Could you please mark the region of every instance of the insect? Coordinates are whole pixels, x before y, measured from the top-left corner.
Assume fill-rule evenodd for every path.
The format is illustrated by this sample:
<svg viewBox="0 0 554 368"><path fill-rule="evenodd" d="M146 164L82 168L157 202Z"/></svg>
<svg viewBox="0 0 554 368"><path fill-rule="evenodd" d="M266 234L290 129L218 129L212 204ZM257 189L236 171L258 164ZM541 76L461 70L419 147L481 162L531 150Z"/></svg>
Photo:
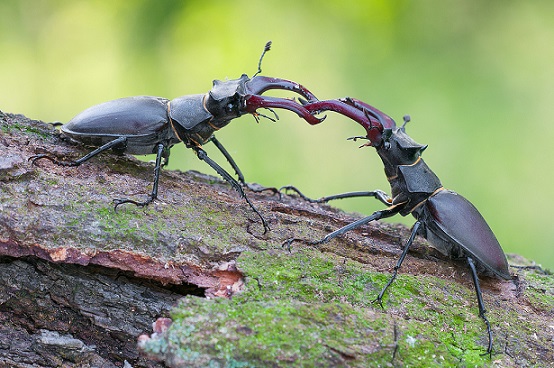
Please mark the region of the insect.
<svg viewBox="0 0 554 368"><path fill-rule="evenodd" d="M295 238L287 240L284 244L290 246L295 240L313 244L321 244L367 223L399 214L403 216L412 214L416 219L401 255L394 268L392 276L375 299L382 307L382 299L386 291L395 279L398 271L416 235L421 235L443 254L456 259L466 259L475 288L480 316L486 325L488 336L487 354L492 355L493 338L490 324L487 318L478 277L478 274L496 277L507 280L511 279L505 254L491 229L473 204L460 195L443 187L439 179L421 158L421 154L427 147L416 142L406 134L405 127L410 117L404 117L404 124L398 128L393 119L377 109L359 100L351 98L311 102L303 101L305 108L315 114L325 111L334 111L353 119L365 128L367 135L353 139L367 139L365 146L374 146L384 165L384 170L391 187L392 197L380 190L346 193L314 200L307 197L294 187L284 187L285 190L293 190L306 200L313 202L325 202L336 199L366 196L374 197L384 203L387 207L337 230L329 234L319 241L313 242Z"/></svg>
<svg viewBox="0 0 554 368"><path fill-rule="evenodd" d="M262 221L265 233L269 228L267 222L247 197L241 185L247 186L242 173L229 153L215 137L214 132L226 126L232 120L246 114L252 114L258 122L261 116L274 121L279 118L272 108L283 108L291 111L313 124L319 121L300 104L291 99L260 96L266 91L272 89L288 90L297 93L310 102L317 101L316 97L309 91L298 83L284 79L260 76L263 57L271 46L271 41L266 44L258 64L258 70L251 79L245 73L238 79L224 81L214 80L213 87L208 93L182 96L172 100L151 96L142 96L123 98L103 103L86 109L60 128L64 135L81 143L98 148L83 157L73 161L63 161L47 154L39 154L28 159L35 163L43 158L61 166L78 166L101 153L110 149L119 154L156 154L152 192L145 201L129 199L114 199L115 207L125 203L131 203L141 207L146 206L157 198L160 169L167 164L171 147L181 142L196 152L198 158L205 162L228 182L245 200ZM208 156L202 145L211 141L222 153L238 176L238 181ZM274 118L255 112L261 108L268 109L274 114Z"/></svg>

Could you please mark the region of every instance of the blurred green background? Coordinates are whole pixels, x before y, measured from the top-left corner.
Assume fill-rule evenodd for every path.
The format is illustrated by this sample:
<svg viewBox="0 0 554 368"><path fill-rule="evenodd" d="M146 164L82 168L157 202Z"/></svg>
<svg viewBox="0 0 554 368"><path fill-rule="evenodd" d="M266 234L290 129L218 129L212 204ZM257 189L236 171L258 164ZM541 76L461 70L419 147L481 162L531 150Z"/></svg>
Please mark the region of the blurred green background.
<svg viewBox="0 0 554 368"><path fill-rule="evenodd" d="M108 100L133 95L155 95L170 98L209 91L213 79L238 78L242 73L253 74L265 41L273 40L273 47L264 60L262 74L294 80L308 87L321 99L352 96L372 104L401 122L405 113L413 118L406 131L419 143L430 145L423 157L445 185L469 198L487 219L507 253L519 253L550 269L554 268L554 227L552 223L554 128L554 2L502 0L480 1L324 1L67 1L3 0L0 4L0 109L47 121L67 121L85 108ZM333 114L322 124L313 128L288 111L279 111L280 121L274 124L266 120L257 125L250 115L236 120L217 135L238 162L248 180L270 186L294 184L313 197L354 190L389 189L379 160L372 148L357 149L359 144L346 141L349 136L364 134L359 125ZM170 168L215 173L181 145L173 148ZM381 207L375 200L354 199L333 204L345 209L368 214ZM225 165L212 144L205 147L213 158ZM396 217L392 220L412 224L414 219Z"/></svg>

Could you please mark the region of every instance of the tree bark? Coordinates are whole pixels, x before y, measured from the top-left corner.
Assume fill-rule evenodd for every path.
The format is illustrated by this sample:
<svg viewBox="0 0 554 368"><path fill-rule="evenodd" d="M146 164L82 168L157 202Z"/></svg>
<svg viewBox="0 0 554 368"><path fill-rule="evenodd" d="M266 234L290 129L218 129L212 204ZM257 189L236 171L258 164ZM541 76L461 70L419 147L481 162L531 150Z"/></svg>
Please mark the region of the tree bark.
<svg viewBox="0 0 554 368"><path fill-rule="evenodd" d="M62 159L79 158L91 150L63 139L51 125L0 112L0 313L0 366L53 367L263 366L343 366L443 364L521 366L545 366L554 361L554 282L551 274L538 268L512 268L513 281L481 278L485 302L494 333L493 358L479 355L486 350L486 332L478 313L468 266L446 259L418 237L384 301L384 310L371 302L385 284L410 232L402 225L371 223L323 245L294 244L290 251L280 246L288 238L320 239L329 232L360 217L323 205L309 204L294 197L246 192L273 229L265 235L259 219L241 198L222 180L195 172L161 171L159 199L144 209L125 204L114 211L113 198L144 199L152 186L153 166L130 157L105 153L78 167L61 167L42 159L32 166L28 158L38 153L50 153ZM531 265L529 261L510 254L510 264Z"/></svg>

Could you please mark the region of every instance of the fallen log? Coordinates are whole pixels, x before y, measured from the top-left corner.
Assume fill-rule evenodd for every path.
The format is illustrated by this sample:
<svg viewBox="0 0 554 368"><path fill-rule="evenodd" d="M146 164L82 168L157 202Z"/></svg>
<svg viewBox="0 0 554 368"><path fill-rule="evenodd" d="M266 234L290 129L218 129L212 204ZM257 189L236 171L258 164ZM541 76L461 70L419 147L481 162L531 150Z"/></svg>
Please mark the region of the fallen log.
<svg viewBox="0 0 554 368"><path fill-rule="evenodd" d="M43 160L32 166L27 158L44 151L60 157L79 157L90 150L62 139L51 125L16 115L0 113L0 317L3 322L0 337L0 365L44 367L113 366L153 367L164 366L366 366L370 364L399 366L424 364L461 365L543 366L554 360L554 282L551 274L536 267L512 268L513 281L483 278L482 287L494 335L494 355L482 356L487 342L486 331L478 315L471 278L465 264L445 259L422 239L417 239L385 301L384 310L371 302L387 280L410 230L403 226L373 222L327 244L315 246L295 244L290 251L280 245L289 237L315 239L360 217L323 205L306 203L294 197L247 192L248 196L268 221L272 230L265 235L259 219L239 196L221 179L195 172L161 171L160 198L145 209L126 204L113 211L113 198L146 196L152 181L153 165L128 156L105 154L77 168L60 167ZM529 266L534 264L516 255L509 255L510 264Z"/></svg>

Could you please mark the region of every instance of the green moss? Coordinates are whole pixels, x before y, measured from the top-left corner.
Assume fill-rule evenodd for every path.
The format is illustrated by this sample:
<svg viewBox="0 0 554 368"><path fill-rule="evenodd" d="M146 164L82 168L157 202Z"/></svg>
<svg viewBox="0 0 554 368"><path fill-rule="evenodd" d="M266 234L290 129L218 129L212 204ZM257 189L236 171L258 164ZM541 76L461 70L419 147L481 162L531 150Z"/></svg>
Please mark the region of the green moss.
<svg viewBox="0 0 554 368"><path fill-rule="evenodd" d="M97 218L103 230L112 235L119 235L123 237L131 236L138 231L146 231L150 232L151 230L150 226L145 226L144 222L139 223L135 221L135 226L133 226L132 222L136 217L135 213L123 209L117 210L119 211L114 210L113 206L104 206L106 207L101 207L96 210Z"/></svg>
<svg viewBox="0 0 554 368"><path fill-rule="evenodd" d="M175 360L189 366L229 365L233 361L250 366L293 366L303 367L350 366L355 367L401 365L409 366L434 365L453 366L460 365L475 366L486 365L489 359L482 356L486 342L485 326L473 308L468 308L466 298L472 302L472 291L454 283L449 283L434 277L400 275L389 289L390 297L384 301L385 311L372 302L391 275L372 272L365 265L330 254L299 247L291 254L278 248L270 248L265 252L245 252L239 258L239 265L246 275L246 291L229 299L208 300L191 297L185 298L173 312L174 322L163 346L156 338L148 348L152 352L169 351ZM393 362L394 345L399 348Z"/></svg>
<svg viewBox="0 0 554 368"><path fill-rule="evenodd" d="M17 132L21 132L27 135L33 135L38 136L42 138L48 138L52 137L52 131L48 129L46 125L38 126L29 125L25 124L15 123L2 123L1 128L2 133L7 134L11 134Z"/></svg>
<svg viewBox="0 0 554 368"><path fill-rule="evenodd" d="M178 249L183 254L194 254L198 252L198 248L202 246L206 254L213 255L224 253L238 244L243 244L245 234L236 228L224 211L218 211L210 207L205 208L196 204L192 206L185 204L168 204L156 202L143 209L132 205L122 205L115 211L110 200L113 196L113 192L108 189L107 194L96 196L88 202L78 203L68 201L67 205L78 206L71 212L79 215L73 219L64 218L68 226L88 226L95 241L104 243L103 248L111 249L116 248L127 248L139 243L144 251L158 256L162 251L164 257L175 257L175 253ZM81 196L86 187L72 189L74 195ZM213 227L220 228L220 237L213 238ZM193 238L187 235L194 234Z"/></svg>
<svg viewBox="0 0 554 368"><path fill-rule="evenodd" d="M554 306L554 282L549 270L541 273L537 272L525 272L526 286L525 295L536 309L552 312L554 311L553 304Z"/></svg>
<svg viewBox="0 0 554 368"><path fill-rule="evenodd" d="M192 366L207 366L207 362L219 361L224 367L232 359L248 366L272 366L286 364L297 366L332 366L331 362L337 363L342 360L341 356L359 353L366 348L365 334L380 332L384 325L382 320L366 315L361 311L347 304L341 303L305 303L293 300L252 301L242 295L231 300L208 300L191 297L183 299L173 316L174 321L168 339L168 346L162 348L174 351L179 361ZM379 351L375 357L379 356L385 361L390 358L389 346L392 341L392 334L378 346L371 348ZM161 349L159 344L149 347L150 351Z"/></svg>

